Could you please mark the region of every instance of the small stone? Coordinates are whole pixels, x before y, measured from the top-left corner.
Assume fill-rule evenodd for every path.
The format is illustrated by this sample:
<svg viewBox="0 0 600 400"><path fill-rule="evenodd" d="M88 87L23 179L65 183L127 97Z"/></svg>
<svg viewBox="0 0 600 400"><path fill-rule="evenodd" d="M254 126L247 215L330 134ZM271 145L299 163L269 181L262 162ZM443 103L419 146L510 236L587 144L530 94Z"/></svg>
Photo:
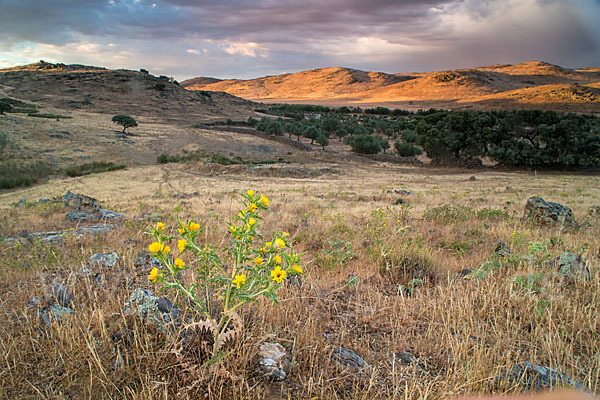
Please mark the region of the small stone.
<svg viewBox="0 0 600 400"><path fill-rule="evenodd" d="M89 264L92 265L111 267L111 268L115 266L119 260L119 256L115 251L110 253L98 253L91 256L89 260Z"/></svg>
<svg viewBox="0 0 600 400"><path fill-rule="evenodd" d="M468 179L471 181L475 181L478 179L474 176L472 176Z"/></svg>
<svg viewBox="0 0 600 400"><path fill-rule="evenodd" d="M514 191L515 189L511 186L506 186L506 191Z"/></svg>
<svg viewBox="0 0 600 400"><path fill-rule="evenodd" d="M512 253L511 249L509 247L504 241L500 240L496 245L496 246L493 252L496 256L503 257L511 255Z"/></svg>
<svg viewBox="0 0 600 400"><path fill-rule="evenodd" d="M418 361L415 356L410 353L406 352L399 352L394 354L394 359L400 363L400 364L405 366L418 365Z"/></svg>
<svg viewBox="0 0 600 400"><path fill-rule="evenodd" d="M161 268L162 262L157 258L152 256L152 254L146 251L138 251L136 259L134 265L139 268L146 268L150 269L155 268Z"/></svg>
<svg viewBox="0 0 600 400"><path fill-rule="evenodd" d="M458 272L459 277L463 278L470 275L476 271L478 270L476 269L471 267L467 267Z"/></svg>
<svg viewBox="0 0 600 400"><path fill-rule="evenodd" d="M561 372L551 368L535 365L529 362L524 362L514 366L508 375L508 378L512 381L516 381L523 384L529 389L537 390L560 386L566 386L566 385L588 392L590 390L583 385L570 379L566 375Z"/></svg>
<svg viewBox="0 0 600 400"><path fill-rule="evenodd" d="M368 364L363 360L361 356L356 353L355 351L341 347L334 347L333 352L331 356L332 360L337 361L340 365L357 369L361 371L368 368Z"/></svg>
<svg viewBox="0 0 600 400"><path fill-rule="evenodd" d="M159 298L153 296L151 292L146 289L140 288L136 288L130 296L129 301L125 303L124 307L125 313L133 312L139 316L144 322L153 324L160 331L167 333L176 331L178 323L178 320L172 317L172 312L168 311L164 312L159 308ZM167 302L163 301L160 308L167 309Z"/></svg>
<svg viewBox="0 0 600 400"><path fill-rule="evenodd" d="M73 297L70 291L65 286L58 282L53 282L50 288L50 295L60 306L65 307L69 307L73 301Z"/></svg>
<svg viewBox="0 0 600 400"><path fill-rule="evenodd" d="M273 381L282 381L287 377L291 364L291 357L284 347L278 343L273 343L265 342L260 345L258 355L260 368L263 376Z"/></svg>

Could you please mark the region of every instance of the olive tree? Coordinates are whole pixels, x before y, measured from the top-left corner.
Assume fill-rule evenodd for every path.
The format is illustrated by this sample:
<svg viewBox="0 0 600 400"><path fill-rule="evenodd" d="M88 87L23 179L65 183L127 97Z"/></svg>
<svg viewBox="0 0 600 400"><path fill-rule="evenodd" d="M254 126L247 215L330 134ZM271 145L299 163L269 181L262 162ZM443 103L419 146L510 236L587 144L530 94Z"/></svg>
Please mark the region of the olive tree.
<svg viewBox="0 0 600 400"><path fill-rule="evenodd" d="M112 122L113 122L119 125L123 126L123 133L126 133L126 129L131 127L135 127L138 126L137 121L136 123L135 119L128 115L116 115L112 117Z"/></svg>

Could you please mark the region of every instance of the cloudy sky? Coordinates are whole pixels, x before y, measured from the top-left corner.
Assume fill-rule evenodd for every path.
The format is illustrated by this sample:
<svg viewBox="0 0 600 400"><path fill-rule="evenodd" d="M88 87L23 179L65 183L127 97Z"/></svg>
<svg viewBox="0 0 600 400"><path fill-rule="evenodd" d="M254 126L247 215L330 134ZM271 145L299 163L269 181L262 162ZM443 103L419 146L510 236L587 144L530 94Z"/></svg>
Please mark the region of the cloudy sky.
<svg viewBox="0 0 600 400"><path fill-rule="evenodd" d="M152 73L173 76L180 80L197 76L248 78L332 66L391 72L429 71L534 60L541 60L567 67L600 66L600 0L211 0L0 0L0 68L44 60L53 62L78 63L116 68L147 69Z"/></svg>

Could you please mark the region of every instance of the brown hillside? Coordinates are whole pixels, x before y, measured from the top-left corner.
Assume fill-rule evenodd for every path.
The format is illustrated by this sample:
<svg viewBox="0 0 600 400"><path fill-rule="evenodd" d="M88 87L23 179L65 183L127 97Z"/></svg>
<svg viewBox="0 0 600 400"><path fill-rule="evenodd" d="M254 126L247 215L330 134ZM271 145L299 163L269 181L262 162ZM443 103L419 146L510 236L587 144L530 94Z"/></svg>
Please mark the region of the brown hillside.
<svg viewBox="0 0 600 400"><path fill-rule="evenodd" d="M0 70L0 97L9 97L32 102L42 107L51 107L67 111L76 110L107 114L129 114L134 116L163 117L184 123L191 121L238 119L247 118L252 112L255 106L251 102L226 93L194 92L186 90L168 77L156 77L148 73L126 70L110 70L102 68L79 65L54 64L43 62Z"/></svg>
<svg viewBox="0 0 600 400"><path fill-rule="evenodd" d="M593 86L600 82L600 68L570 69L539 61L532 61L515 65L501 64L469 69L462 69L428 73L398 74L394 75L341 68L327 68L248 80L226 80L214 83L200 84L197 79L183 82L182 86L192 90L211 90L222 91L251 100L273 102L313 102L332 105L351 104L384 104L393 107L409 107L413 104L420 108L431 107L458 108L533 108L554 109L559 111L594 112L600 111L600 100Z"/></svg>
<svg viewBox="0 0 600 400"><path fill-rule="evenodd" d="M263 99L267 98L290 99L319 99L342 96L377 88L383 87L412 78L411 77L391 75L379 72L368 72L344 68L324 68L300 72L292 74L285 74L249 80L225 80L211 84L201 85L197 84L195 80L182 81L182 86L191 90L207 90L224 91L248 99Z"/></svg>

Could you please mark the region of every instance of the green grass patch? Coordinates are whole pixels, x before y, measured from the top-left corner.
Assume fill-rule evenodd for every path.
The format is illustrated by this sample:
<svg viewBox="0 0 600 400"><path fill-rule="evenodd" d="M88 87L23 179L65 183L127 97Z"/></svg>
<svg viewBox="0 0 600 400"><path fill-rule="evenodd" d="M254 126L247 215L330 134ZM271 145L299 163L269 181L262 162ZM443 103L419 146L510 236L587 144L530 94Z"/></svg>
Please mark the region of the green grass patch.
<svg viewBox="0 0 600 400"><path fill-rule="evenodd" d="M87 163L70 167L65 170L66 175L70 177L82 176L91 174L95 173L99 173L118 170L124 169L127 167L122 164L115 164L112 162L94 162L90 163Z"/></svg>
<svg viewBox="0 0 600 400"><path fill-rule="evenodd" d="M23 187L30 186L38 182L38 180L46 177L52 174L54 171L50 166L42 162L36 162L25 164L17 164L12 162L0 164L0 189L10 189L18 187Z"/></svg>
<svg viewBox="0 0 600 400"><path fill-rule="evenodd" d="M26 114L31 117L45 118L52 119L70 119L73 117L69 116L61 115L57 114L45 113L29 112L31 113Z"/></svg>

